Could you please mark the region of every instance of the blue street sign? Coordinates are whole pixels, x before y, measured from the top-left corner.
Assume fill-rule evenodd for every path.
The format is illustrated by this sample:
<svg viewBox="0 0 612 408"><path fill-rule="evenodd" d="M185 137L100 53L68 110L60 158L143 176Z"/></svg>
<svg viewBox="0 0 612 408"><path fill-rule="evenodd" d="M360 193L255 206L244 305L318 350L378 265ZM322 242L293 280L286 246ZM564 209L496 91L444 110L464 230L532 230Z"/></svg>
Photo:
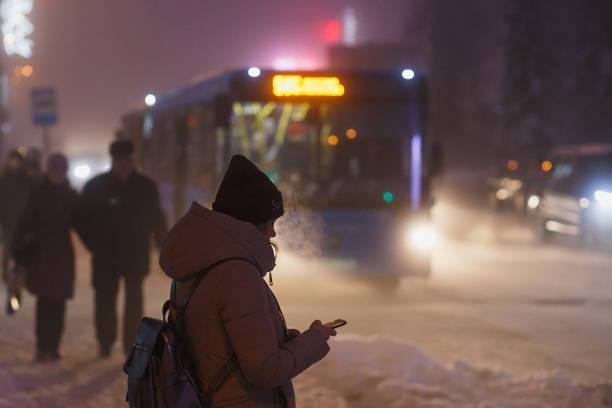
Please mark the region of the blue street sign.
<svg viewBox="0 0 612 408"><path fill-rule="evenodd" d="M57 120L56 101L56 96L55 89L50 87L41 87L37 88L33 88L31 92L33 123L38 126L50 126L56 124Z"/></svg>

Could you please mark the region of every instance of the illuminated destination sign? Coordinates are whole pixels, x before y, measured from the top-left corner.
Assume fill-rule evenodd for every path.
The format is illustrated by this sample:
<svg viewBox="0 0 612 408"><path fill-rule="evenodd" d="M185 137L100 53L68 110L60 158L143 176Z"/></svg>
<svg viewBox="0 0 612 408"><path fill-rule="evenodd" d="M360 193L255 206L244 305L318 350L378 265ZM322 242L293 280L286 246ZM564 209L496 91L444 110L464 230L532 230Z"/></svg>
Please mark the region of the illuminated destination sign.
<svg viewBox="0 0 612 408"><path fill-rule="evenodd" d="M345 88L338 77L310 76L306 76L290 74L291 75L274 75L272 82L274 95L280 97L303 96L343 96L345 92Z"/></svg>

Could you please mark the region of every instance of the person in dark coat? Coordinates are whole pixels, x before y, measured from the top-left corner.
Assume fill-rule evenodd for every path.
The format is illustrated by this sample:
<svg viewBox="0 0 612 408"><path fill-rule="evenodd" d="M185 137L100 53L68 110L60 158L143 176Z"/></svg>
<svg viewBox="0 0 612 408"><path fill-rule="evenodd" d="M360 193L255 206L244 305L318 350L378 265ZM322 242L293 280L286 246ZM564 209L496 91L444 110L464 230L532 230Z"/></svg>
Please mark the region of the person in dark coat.
<svg viewBox="0 0 612 408"><path fill-rule="evenodd" d="M13 247L16 261L21 262L20 257L36 258L27 260L26 286L31 293L37 297L35 326L36 340L36 361L53 361L60 358L59 348L64 322L66 300L73 297L75 272L73 247L70 234L72 212L77 199L77 192L70 187L66 175L69 166L66 157L59 153L49 156L47 163L47 173L31 194L26 206L19 219L13 241ZM17 255L24 247L29 248L30 254Z"/></svg>
<svg viewBox="0 0 612 408"><path fill-rule="evenodd" d="M160 265L165 273L177 282L177 301L180 305L199 271L224 259L239 257L243 259L222 263L208 272L194 292L184 315L187 337L193 349L192 356L200 387L204 389L216 377L227 360L234 358L239 366L225 381L213 396L212 406L229 406L239 408L294 408L296 403L292 379L323 358L330 350L327 340L337 332L316 320L302 333L294 329L288 329L279 304L264 279L275 267L275 257L270 239L276 235L274 223L284 213L281 193L265 174L243 156L238 155L233 157L219 189L211 210L194 202L189 210L168 233L160 254Z"/></svg>
<svg viewBox="0 0 612 408"><path fill-rule="evenodd" d="M75 224L78 234L92 255L93 285L95 292L95 325L100 355L104 358L109 356L117 335L117 319L116 302L120 278L123 277L125 290L125 305L123 331L123 340L124 352L128 352L135 338L138 324L143 314L143 296L142 289L143 281L149 270L150 243L154 237L158 246L166 231L166 221L162 210L157 186L151 179L135 170L133 155L134 149L131 141L119 140L111 144L110 153L112 160L111 170L95 177L86 184L78 201L75 213Z"/></svg>
<svg viewBox="0 0 612 408"><path fill-rule="evenodd" d="M12 241L18 219L24 209L35 184L35 180L27 174L25 158L19 151L14 150L9 153L7 166L0 177L0 227L2 231L2 276L7 288L6 312L12 315L19 307L21 299L20 288L22 279L20 269L14 264L11 253Z"/></svg>

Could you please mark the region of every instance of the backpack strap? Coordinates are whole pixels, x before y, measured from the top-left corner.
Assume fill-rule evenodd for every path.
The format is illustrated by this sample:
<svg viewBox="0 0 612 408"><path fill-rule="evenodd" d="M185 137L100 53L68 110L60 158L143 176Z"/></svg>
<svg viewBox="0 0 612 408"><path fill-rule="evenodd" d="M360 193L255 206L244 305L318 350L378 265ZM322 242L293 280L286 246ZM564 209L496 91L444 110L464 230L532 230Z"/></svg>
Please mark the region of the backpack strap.
<svg viewBox="0 0 612 408"><path fill-rule="evenodd" d="M184 316L191 297L209 271L226 262L235 261L239 260L244 261L255 267L259 271L259 266L252 261L244 257L232 257L222 259L202 269L195 274L196 278L189 288L180 306L177 308L176 297L176 280L172 280L170 301L164 304L163 313L164 317L171 304L176 308L176 316L179 332L184 332ZM206 386L205 390L201 390L210 398L220 388L225 381L233 372L239 368L238 362L235 359L231 358L224 362L224 364L213 378L209 382ZM192 277L186 278L191 279Z"/></svg>
<svg viewBox="0 0 612 408"><path fill-rule="evenodd" d="M177 317L182 319L186 310L191 297L203 279L209 271L222 264L227 262L239 260L247 262L259 270L259 267L252 261L244 257L230 257L221 259L202 269L195 274L184 280L188 280L195 276L196 278L189 288L181 304L177 309ZM172 281L170 299L176 306L176 280Z"/></svg>

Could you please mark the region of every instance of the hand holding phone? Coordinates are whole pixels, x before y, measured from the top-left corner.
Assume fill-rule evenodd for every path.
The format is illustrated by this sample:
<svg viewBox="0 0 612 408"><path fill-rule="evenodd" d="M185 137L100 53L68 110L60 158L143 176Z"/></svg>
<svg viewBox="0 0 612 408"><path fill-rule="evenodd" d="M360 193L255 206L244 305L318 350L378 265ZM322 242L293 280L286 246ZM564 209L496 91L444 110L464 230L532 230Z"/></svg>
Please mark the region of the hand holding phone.
<svg viewBox="0 0 612 408"><path fill-rule="evenodd" d="M344 326L348 323L346 320L340 319L336 319L336 320L324 324L326 327L334 329Z"/></svg>

